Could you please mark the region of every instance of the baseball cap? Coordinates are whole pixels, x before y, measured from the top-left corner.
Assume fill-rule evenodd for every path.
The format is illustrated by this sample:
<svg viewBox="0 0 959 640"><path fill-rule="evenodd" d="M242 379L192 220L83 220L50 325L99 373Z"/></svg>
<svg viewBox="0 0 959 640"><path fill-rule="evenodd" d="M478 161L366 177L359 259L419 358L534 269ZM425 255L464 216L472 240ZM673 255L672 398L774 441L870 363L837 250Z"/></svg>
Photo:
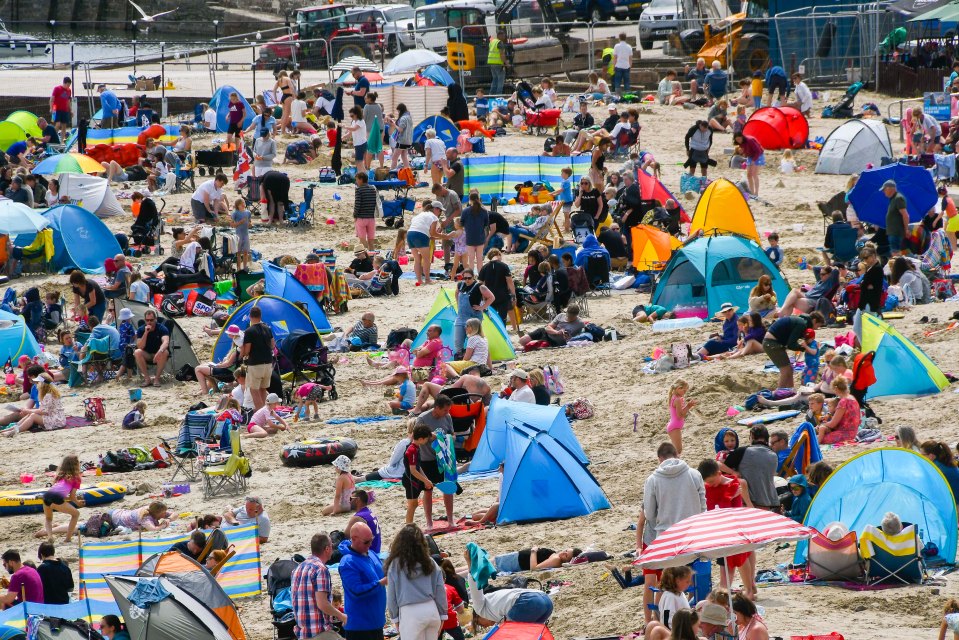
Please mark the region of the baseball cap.
<svg viewBox="0 0 959 640"><path fill-rule="evenodd" d="M275 393L270 393L265 400L269 404L273 404L273 403L277 404L281 402L280 397Z"/></svg>
<svg viewBox="0 0 959 640"><path fill-rule="evenodd" d="M882 189L891 188L896 189L897 187L896 182L893 180L887 180L882 184Z"/></svg>
<svg viewBox="0 0 959 640"><path fill-rule="evenodd" d="M442 202L438 201L439 200L434 200L431 204L432 209L433 208L437 208L444 212L446 211L445 207Z"/></svg>

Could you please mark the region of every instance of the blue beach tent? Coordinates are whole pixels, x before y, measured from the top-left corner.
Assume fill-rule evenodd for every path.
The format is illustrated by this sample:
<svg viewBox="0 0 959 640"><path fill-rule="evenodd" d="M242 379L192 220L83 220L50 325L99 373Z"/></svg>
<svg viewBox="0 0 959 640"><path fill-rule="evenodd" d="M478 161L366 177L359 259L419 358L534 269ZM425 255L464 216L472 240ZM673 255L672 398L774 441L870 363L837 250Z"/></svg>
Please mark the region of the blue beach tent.
<svg viewBox="0 0 959 640"><path fill-rule="evenodd" d="M881 448L855 456L840 466L830 475L817 492L807 512L804 524L822 532L829 523L840 522L851 531L861 533L866 525L878 526L887 511L898 515L902 522L916 525L923 543L935 543L939 551L939 558L950 564L955 563L957 547L957 514L955 498L946 479L935 465L925 457L913 451L899 448ZM795 562L806 562L807 541L797 543Z"/></svg>
<svg viewBox="0 0 959 640"><path fill-rule="evenodd" d="M253 112L251 106L240 91L229 85L224 85L217 89L209 103L211 107L217 114L217 132L226 132L228 128L228 123L227 116L229 108L229 99L230 93L237 92L240 102L245 106L245 112L243 125L244 129L251 125L255 114Z"/></svg>
<svg viewBox="0 0 959 640"><path fill-rule="evenodd" d="M935 363L917 346L897 330L879 318L870 314L862 314L862 352L876 352L873 364L876 380L868 389L866 395L867 399L883 397L915 397L940 393L949 385L949 381Z"/></svg>
<svg viewBox="0 0 959 640"><path fill-rule="evenodd" d="M748 299L760 276L767 275L771 277L773 290L779 300L785 299L790 289L780 270L772 263L757 243L744 237L733 235L702 236L676 249L663 271L652 297L652 304L660 305L671 311L679 307L698 307L698 316L708 318L713 316L725 301L739 307L741 313L748 310Z"/></svg>
<svg viewBox="0 0 959 640"><path fill-rule="evenodd" d="M6 311L0 310L0 362L11 361L15 363L23 354L32 358L40 354L40 348L33 334L27 326L24 317L20 315L15 315Z"/></svg>
<svg viewBox="0 0 959 640"><path fill-rule="evenodd" d="M218 362L224 359L229 352L232 340L225 332L226 328L234 324L244 331L248 328L250 311L254 306L260 308L262 315L262 321L270 327L278 345L289 333L296 331L317 332L310 317L289 301L272 295L265 295L248 300L237 308L225 322L222 330L213 347L213 361Z"/></svg>
<svg viewBox="0 0 959 640"><path fill-rule="evenodd" d="M436 136L444 142L447 148L452 148L456 146L456 142L459 132L456 125L451 121L443 116L436 115L427 117L414 128L413 137L414 144L423 145L426 139L426 131L431 128L436 131Z"/></svg>
<svg viewBox="0 0 959 640"><path fill-rule="evenodd" d="M296 303L305 303L308 316L319 333L331 333L332 328L325 313L311 292L287 270L267 261L261 261L265 283L265 294L278 297Z"/></svg>
<svg viewBox="0 0 959 640"><path fill-rule="evenodd" d="M573 431L563 408L557 405L544 406L535 404L514 402L494 397L490 405L484 430L470 464L470 472L494 471L503 462L506 451L507 433L511 425L520 425L525 428L546 433L563 445L580 464L587 465L589 461Z"/></svg>
<svg viewBox="0 0 959 640"><path fill-rule="evenodd" d="M108 258L112 258L121 252L120 246L112 232L94 213L75 205L66 204L55 206L42 213L50 222L50 227L53 231L54 255L50 265L60 273L77 268L87 274L105 274L104 261Z"/></svg>
<svg viewBox="0 0 959 640"><path fill-rule="evenodd" d="M587 515L601 509L610 509L610 503L597 481L582 462L563 444L548 433L520 425L510 425L506 433L506 453L497 520L497 524L570 518Z"/></svg>

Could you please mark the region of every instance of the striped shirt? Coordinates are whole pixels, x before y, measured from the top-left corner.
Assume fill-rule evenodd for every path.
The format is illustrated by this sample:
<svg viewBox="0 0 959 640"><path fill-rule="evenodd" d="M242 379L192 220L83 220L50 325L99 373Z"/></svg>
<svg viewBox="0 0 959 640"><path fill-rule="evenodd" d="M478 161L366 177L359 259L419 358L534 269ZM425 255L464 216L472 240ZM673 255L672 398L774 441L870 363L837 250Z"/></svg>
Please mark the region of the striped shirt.
<svg viewBox="0 0 959 640"><path fill-rule="evenodd" d="M375 217L376 209L376 200L378 196L375 188L367 184L356 186L355 195L353 217L360 219L369 219Z"/></svg>

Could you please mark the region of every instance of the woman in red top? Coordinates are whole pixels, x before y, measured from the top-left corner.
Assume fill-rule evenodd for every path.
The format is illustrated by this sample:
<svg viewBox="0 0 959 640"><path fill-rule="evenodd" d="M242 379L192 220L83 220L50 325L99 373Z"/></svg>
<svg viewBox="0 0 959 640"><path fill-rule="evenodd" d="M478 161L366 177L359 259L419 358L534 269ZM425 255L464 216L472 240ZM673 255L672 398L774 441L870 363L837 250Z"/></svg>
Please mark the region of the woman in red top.
<svg viewBox="0 0 959 640"><path fill-rule="evenodd" d="M745 502L747 506L751 506L746 488L745 481L737 477L721 474L718 461L706 459L699 464L698 469L703 479L705 486L707 510L743 507ZM756 558L753 552L730 555L716 562L721 566L726 565L726 571L720 570L721 586L727 590L738 567L743 586L743 592L746 597L752 599L756 598L755 571Z"/></svg>
<svg viewBox="0 0 959 640"><path fill-rule="evenodd" d="M745 135L741 132L734 135L733 141L739 148L740 154L746 158L747 170L747 181L749 192L754 196L758 196L759 192L759 168L765 165L764 149L754 137Z"/></svg>

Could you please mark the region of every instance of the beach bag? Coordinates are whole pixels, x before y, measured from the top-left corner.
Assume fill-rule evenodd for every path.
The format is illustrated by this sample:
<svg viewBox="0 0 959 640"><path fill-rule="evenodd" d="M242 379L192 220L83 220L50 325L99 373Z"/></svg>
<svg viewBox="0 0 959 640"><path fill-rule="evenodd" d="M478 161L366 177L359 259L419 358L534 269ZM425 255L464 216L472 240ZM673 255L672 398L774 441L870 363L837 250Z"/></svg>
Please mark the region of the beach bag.
<svg viewBox="0 0 959 640"><path fill-rule="evenodd" d="M689 343L675 343L671 345L670 352L673 359L672 367L676 369L682 369L688 367L692 358L692 350Z"/></svg>
<svg viewBox="0 0 959 640"><path fill-rule="evenodd" d="M115 452L109 450L102 458L100 462L100 469L104 472L119 472L123 473L133 471L137 465L136 457L124 450Z"/></svg>
<svg viewBox="0 0 959 640"><path fill-rule="evenodd" d="M415 367L411 369L411 378L415 384L419 384L432 380L433 368L431 367Z"/></svg>
<svg viewBox="0 0 959 640"><path fill-rule="evenodd" d="M84 409L84 416L87 421L96 423L105 420L105 411L103 403L103 398L99 397L91 397L83 400L82 402Z"/></svg>
<svg viewBox="0 0 959 640"><path fill-rule="evenodd" d="M936 279L931 284L931 289L932 297L944 300L956 295L956 288L952 281L948 279Z"/></svg>
<svg viewBox="0 0 959 640"><path fill-rule="evenodd" d="M418 334L417 330L406 327L391 330L387 337L386 346L387 349L394 349L400 346L406 339L415 340Z"/></svg>
<svg viewBox="0 0 959 640"><path fill-rule="evenodd" d="M193 367L188 364L184 364L175 372L174 376L177 381L186 382L197 381L194 367Z"/></svg>
<svg viewBox="0 0 959 640"><path fill-rule="evenodd" d="M379 182L380 181L385 181L389 180L390 176L390 170L385 167L378 167L373 169L374 175L374 180Z"/></svg>
<svg viewBox="0 0 959 640"><path fill-rule="evenodd" d="M109 513L96 513L89 517L83 526L84 536L91 538L101 538L109 536L112 531L116 528L112 521Z"/></svg>
<svg viewBox="0 0 959 640"><path fill-rule="evenodd" d="M481 136L477 137L473 137L469 139L472 146L472 152L478 154L486 154L485 143L485 138Z"/></svg>
<svg viewBox="0 0 959 640"><path fill-rule="evenodd" d="M318 182L328 184L337 182L337 176L335 171L330 167L323 167L319 169L318 178Z"/></svg>
<svg viewBox="0 0 959 640"><path fill-rule="evenodd" d="M543 369L545 385L552 395L562 395L565 391L558 366L548 364Z"/></svg>
<svg viewBox="0 0 959 640"><path fill-rule="evenodd" d="M568 417L573 419L582 420L592 418L594 415L594 407L588 399L584 398L578 398L566 405L565 410Z"/></svg>

